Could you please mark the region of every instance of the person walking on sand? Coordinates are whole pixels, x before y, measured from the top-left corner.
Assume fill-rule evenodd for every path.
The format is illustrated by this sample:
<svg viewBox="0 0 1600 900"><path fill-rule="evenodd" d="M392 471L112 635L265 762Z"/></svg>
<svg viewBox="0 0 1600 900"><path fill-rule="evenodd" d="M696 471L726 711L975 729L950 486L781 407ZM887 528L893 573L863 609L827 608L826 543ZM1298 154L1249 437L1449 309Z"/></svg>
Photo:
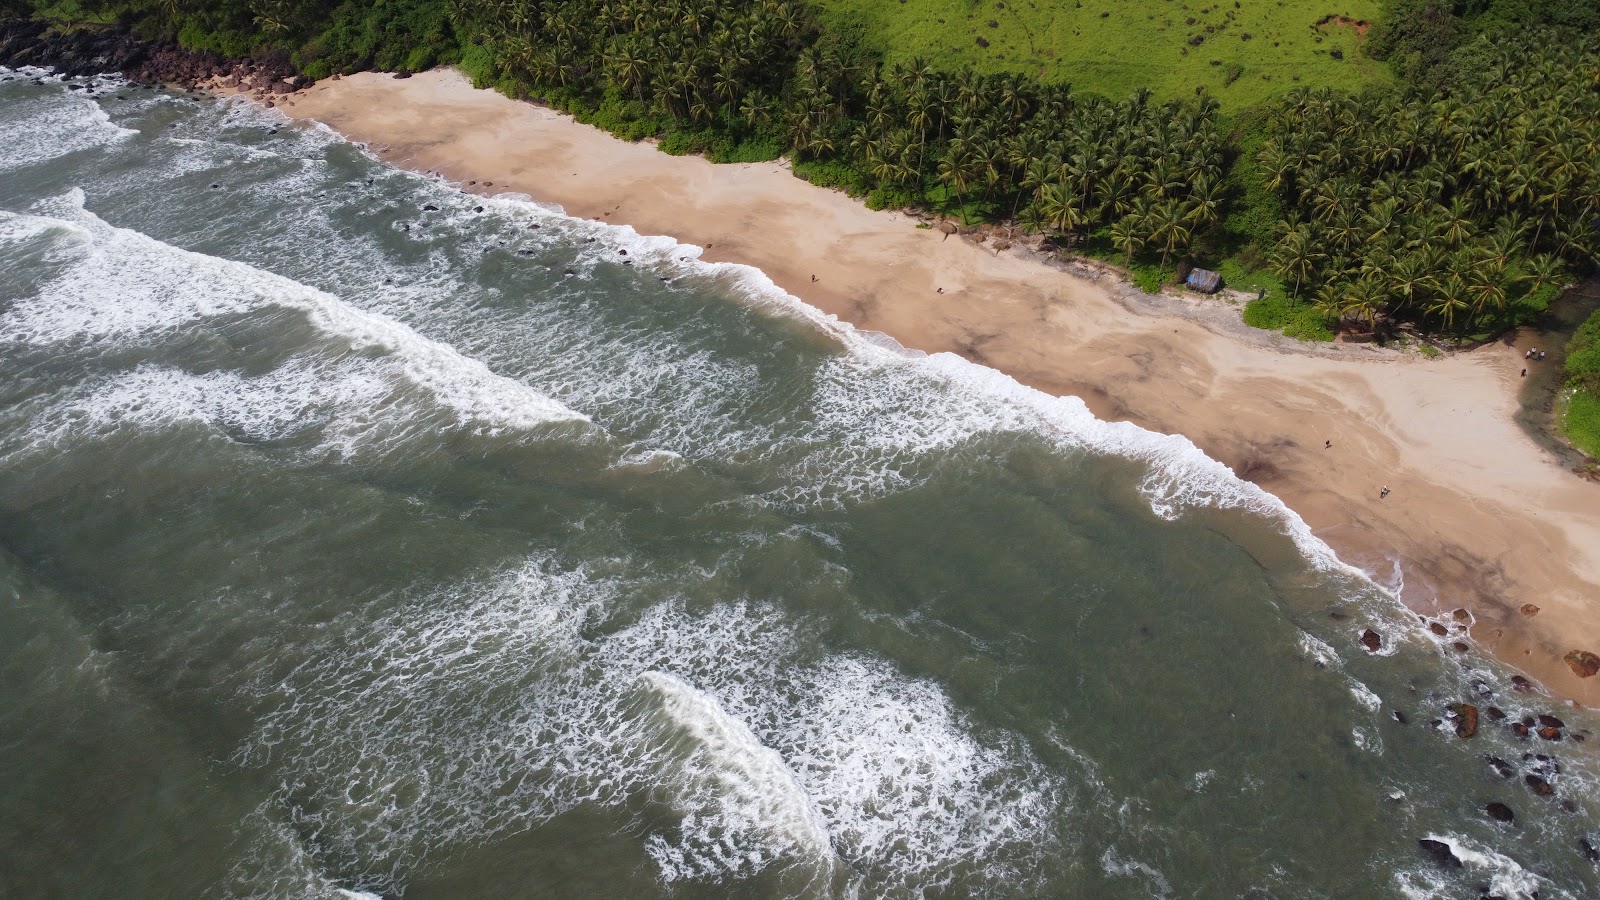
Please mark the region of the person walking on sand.
<svg viewBox="0 0 1600 900"><path fill-rule="evenodd" d="M1331 449L1332 444L1330 440L1325 440L1325 449Z"/></svg>
<svg viewBox="0 0 1600 900"><path fill-rule="evenodd" d="M1380 493L1380 499L1386 498L1390 492L1390 488L1386 485L1382 487Z"/></svg>

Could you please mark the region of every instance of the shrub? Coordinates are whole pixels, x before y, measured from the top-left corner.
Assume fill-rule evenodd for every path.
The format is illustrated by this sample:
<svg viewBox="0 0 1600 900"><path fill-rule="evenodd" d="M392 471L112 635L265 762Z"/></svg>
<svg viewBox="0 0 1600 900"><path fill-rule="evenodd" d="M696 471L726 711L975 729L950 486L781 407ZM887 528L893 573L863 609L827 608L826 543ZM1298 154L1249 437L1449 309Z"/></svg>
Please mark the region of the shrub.
<svg viewBox="0 0 1600 900"><path fill-rule="evenodd" d="M1561 419L1561 429L1576 447L1591 457L1600 458L1600 396L1583 389L1572 389L1564 400L1564 413Z"/></svg>
<svg viewBox="0 0 1600 900"><path fill-rule="evenodd" d="M492 53L487 46L474 44L464 48L459 63L460 68L471 80L475 88L488 88L497 78L497 67Z"/></svg>
<svg viewBox="0 0 1600 900"><path fill-rule="evenodd" d="M1565 370L1569 383L1596 397L1600 397L1600 310L1586 320L1567 345L1567 358L1565 362Z"/></svg>
<svg viewBox="0 0 1600 900"><path fill-rule="evenodd" d="M1284 328L1284 334L1299 340L1311 342L1329 342L1334 339L1333 322L1310 305L1295 306L1293 314Z"/></svg>
<svg viewBox="0 0 1600 900"><path fill-rule="evenodd" d="M432 68L437 62L433 48L428 46L418 46L407 55L402 68L412 72L422 72Z"/></svg>
<svg viewBox="0 0 1600 900"><path fill-rule="evenodd" d="M1141 263L1134 263L1128 268L1136 285L1145 293L1154 294L1160 293L1166 275L1171 274L1169 270L1164 270L1153 265Z"/></svg>
<svg viewBox="0 0 1600 900"><path fill-rule="evenodd" d="M837 160L809 160L795 162L792 167L793 175L820 186L842 189L851 196L859 196L868 192L865 178L846 164Z"/></svg>
<svg viewBox="0 0 1600 900"><path fill-rule="evenodd" d="M1251 301L1247 304L1243 313L1243 321L1249 326L1270 330L1280 330L1289 324L1294 315L1295 306L1289 297L1281 293L1270 293L1267 297Z"/></svg>
<svg viewBox="0 0 1600 900"><path fill-rule="evenodd" d="M888 209L893 210L903 209L911 207L916 204L916 199L911 191L900 185L880 185L868 192L865 203L869 209L878 210Z"/></svg>

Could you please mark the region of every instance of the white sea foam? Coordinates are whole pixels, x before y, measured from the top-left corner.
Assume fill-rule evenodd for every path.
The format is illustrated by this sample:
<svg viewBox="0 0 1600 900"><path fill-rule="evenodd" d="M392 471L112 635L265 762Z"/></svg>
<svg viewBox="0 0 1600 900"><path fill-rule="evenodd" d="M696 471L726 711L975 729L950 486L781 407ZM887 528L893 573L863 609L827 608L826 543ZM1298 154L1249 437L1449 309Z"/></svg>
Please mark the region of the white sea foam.
<svg viewBox="0 0 1600 900"><path fill-rule="evenodd" d="M1145 862L1121 857L1114 845L1106 848L1100 859L1102 870L1108 875L1115 877L1129 877L1141 880L1147 884L1152 896L1164 898L1172 895L1172 887L1165 875L1157 869Z"/></svg>
<svg viewBox="0 0 1600 900"><path fill-rule="evenodd" d="M3 119L6 137L0 144L0 172L10 172L78 152L104 146L128 139L139 133L116 125L98 103L88 97L64 91L48 98L8 102Z"/></svg>
<svg viewBox="0 0 1600 900"><path fill-rule="evenodd" d="M825 824L780 754L764 746L744 723L726 713L714 698L672 675L652 671L641 674L637 683L660 709L662 721L652 721L636 740L665 747L668 762L659 774L676 796L674 804L683 815L682 831L686 838L678 845L658 834L648 848L667 880L713 877L750 864L752 850L776 858L794 850L810 859L831 864L833 856ZM680 737L687 737L692 746L680 751L671 746ZM749 832L766 832L767 841L751 840Z"/></svg>
<svg viewBox="0 0 1600 900"><path fill-rule="evenodd" d="M1545 881L1508 857L1467 838L1453 834L1428 834L1427 839L1447 844L1453 856L1478 879L1487 878L1488 894L1512 900L1530 900L1541 893ZM1395 878L1397 888L1411 900L1441 900L1458 896L1460 887L1438 870L1413 868L1396 871ZM1572 896L1563 890L1558 896Z"/></svg>
<svg viewBox="0 0 1600 900"><path fill-rule="evenodd" d="M83 193L77 189L30 217L0 212L0 245L47 226L69 232L77 244L75 264L33 296L14 301L0 320L0 342L40 348L89 343L101 348L148 344L220 318L280 309L301 313L318 332L340 340L343 351L358 357L378 357L478 431L493 434L508 429L527 430L551 422L586 422L588 418L523 384L490 371L485 365L382 315L362 311L329 294L249 266L175 248L128 229L115 228L82 209ZM366 416L375 397L370 382L358 378L346 400L353 415ZM308 389L313 404L320 392L313 381L327 372L309 373L288 371L277 378L284 388ZM245 415L263 406L246 390L241 395ZM221 385L219 377L190 380L201 388ZM291 390L277 404L295 403Z"/></svg>
<svg viewBox="0 0 1600 900"><path fill-rule="evenodd" d="M712 879L751 875L773 865L800 867L819 885L854 878L866 894L926 892L966 872L1025 882L1053 849L1064 798L1061 789L1023 746L1001 734L980 735L931 682L905 678L881 661L839 655L808 662L789 619L765 604L722 605L696 615L671 602L656 605L628 627L595 638L583 637L630 587L536 562L525 568L421 600L337 640L287 678L252 687L264 697L290 698L264 721L239 758L277 773L284 812L326 846L397 868L423 845L488 838L547 820L582 802L618 807L646 798L665 798L678 817L673 827L645 835L646 847L667 879Z"/></svg>

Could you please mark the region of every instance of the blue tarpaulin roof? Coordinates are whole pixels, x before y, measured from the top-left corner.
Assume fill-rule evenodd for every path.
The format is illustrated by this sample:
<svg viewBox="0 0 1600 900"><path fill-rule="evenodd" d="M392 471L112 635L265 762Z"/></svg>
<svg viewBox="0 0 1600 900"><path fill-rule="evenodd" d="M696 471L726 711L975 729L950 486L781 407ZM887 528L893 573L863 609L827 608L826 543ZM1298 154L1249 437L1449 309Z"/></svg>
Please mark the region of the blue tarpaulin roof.
<svg viewBox="0 0 1600 900"><path fill-rule="evenodd" d="M1217 272L1196 268L1189 273L1186 282L1187 286L1192 289L1207 293L1213 292L1219 289L1221 285L1221 277Z"/></svg>

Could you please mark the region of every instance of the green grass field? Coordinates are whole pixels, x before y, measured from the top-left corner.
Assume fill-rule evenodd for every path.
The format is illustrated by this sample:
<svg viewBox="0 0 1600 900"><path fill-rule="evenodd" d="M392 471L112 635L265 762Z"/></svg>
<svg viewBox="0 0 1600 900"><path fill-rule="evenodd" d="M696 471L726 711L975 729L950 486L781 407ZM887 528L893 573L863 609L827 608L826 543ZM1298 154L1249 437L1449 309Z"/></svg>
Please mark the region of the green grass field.
<svg viewBox="0 0 1600 900"><path fill-rule="evenodd" d="M920 56L942 70L970 66L984 72L1020 72L1117 99L1146 86L1161 100L1191 95L1202 85L1229 110L1252 106L1302 85L1353 89L1394 78L1386 66L1361 54L1355 26L1322 21L1336 15L1359 23L1377 20L1382 0L820 0L828 25L859 29L866 44L885 53L890 62Z"/></svg>
<svg viewBox="0 0 1600 900"><path fill-rule="evenodd" d="M1578 390L1571 393L1565 401L1561 429L1576 447L1595 459L1600 459L1600 398L1585 391Z"/></svg>

